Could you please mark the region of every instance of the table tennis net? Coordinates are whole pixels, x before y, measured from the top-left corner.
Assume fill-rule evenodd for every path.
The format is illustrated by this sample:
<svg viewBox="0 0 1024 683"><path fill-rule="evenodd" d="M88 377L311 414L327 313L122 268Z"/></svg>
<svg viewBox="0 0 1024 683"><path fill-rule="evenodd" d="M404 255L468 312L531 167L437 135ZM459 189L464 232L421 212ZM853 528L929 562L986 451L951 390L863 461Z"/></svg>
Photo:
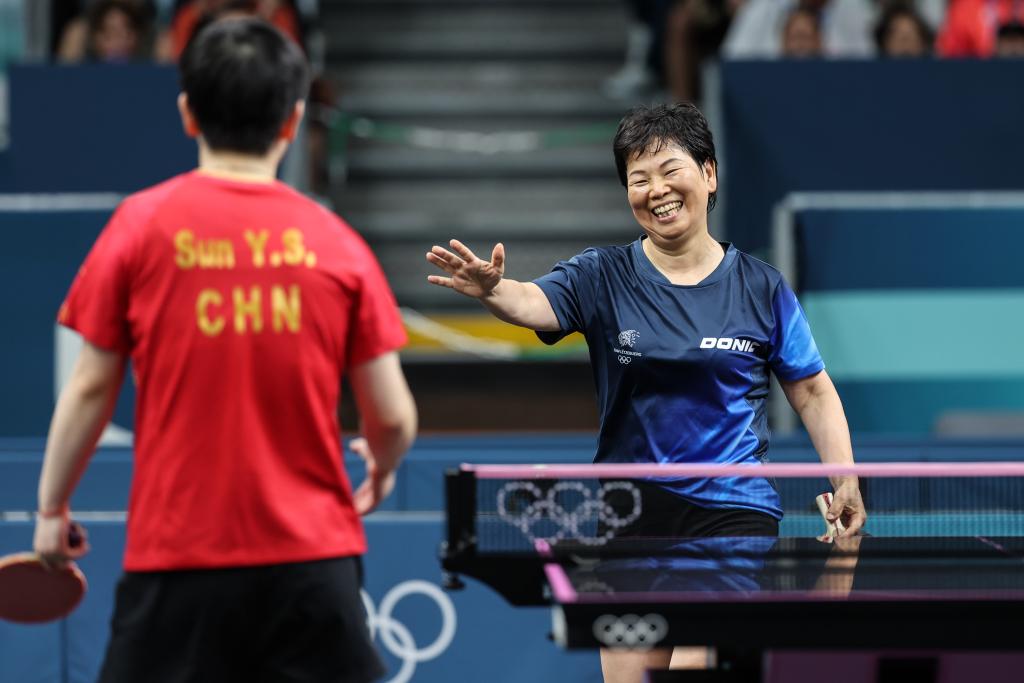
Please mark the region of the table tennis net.
<svg viewBox="0 0 1024 683"><path fill-rule="evenodd" d="M448 481L449 538L455 537L461 524L481 552L533 553L540 543L572 543L584 547L602 546L612 539L628 536L648 509L664 515L664 492L706 508L768 510L780 515L779 536L817 538L826 528L815 500L820 493L833 491L825 469L808 465L788 470L786 465L764 466L765 477L735 476L735 467L718 475L707 467L677 476L617 476L607 467L592 466L592 477L582 467L515 468L463 467L457 486ZM865 531L878 537L960 537L969 536L1024 537L1024 466L999 464L988 472L967 466L945 466L945 471L926 465L907 465L895 474L872 466L858 466L859 483L868 516Z"/></svg>

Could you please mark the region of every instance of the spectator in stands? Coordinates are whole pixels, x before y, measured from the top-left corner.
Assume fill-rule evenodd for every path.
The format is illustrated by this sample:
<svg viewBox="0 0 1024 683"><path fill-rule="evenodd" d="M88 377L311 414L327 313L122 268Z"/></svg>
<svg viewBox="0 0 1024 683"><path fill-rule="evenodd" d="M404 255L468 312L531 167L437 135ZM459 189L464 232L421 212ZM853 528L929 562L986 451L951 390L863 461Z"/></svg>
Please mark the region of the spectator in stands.
<svg viewBox="0 0 1024 683"><path fill-rule="evenodd" d="M784 25L782 40L782 57L800 59L821 57L822 53L822 40L820 28L820 14L814 9L810 7L798 7L789 14Z"/></svg>
<svg viewBox="0 0 1024 683"><path fill-rule="evenodd" d="M604 91L612 97L632 97L647 91L664 88L673 100L681 102L695 101L700 95L700 67L704 59L716 55L734 14L744 0L629 0L634 19L628 33L625 64L604 83Z"/></svg>
<svg viewBox="0 0 1024 683"><path fill-rule="evenodd" d="M917 58L929 56L932 52L934 41L934 33L926 21L910 3L896 1L886 6L875 28L874 37L879 56L894 58Z"/></svg>
<svg viewBox="0 0 1024 683"><path fill-rule="evenodd" d="M951 0L946 20L940 31L937 42L938 53L944 57L990 57L996 54L996 47L998 35L1001 26L1024 22L1024 4L1018 0Z"/></svg>
<svg viewBox="0 0 1024 683"><path fill-rule="evenodd" d="M1003 58L1020 58L1024 57L1024 25L1020 22L1015 21L1001 25L997 33L997 38L995 52L996 56Z"/></svg>
<svg viewBox="0 0 1024 683"><path fill-rule="evenodd" d="M627 34L627 46L624 64L604 82L603 87L606 94L612 97L630 97L658 87L663 80L664 64L662 56L664 39L665 15L672 0L627 0L632 19Z"/></svg>
<svg viewBox="0 0 1024 683"><path fill-rule="evenodd" d="M152 18L151 7L137 0L99 0L90 5L84 15L73 20L65 27L58 50L58 59L63 62L78 62L87 61L110 64L131 62L148 58L148 42Z"/></svg>
<svg viewBox="0 0 1024 683"><path fill-rule="evenodd" d="M196 32L197 28L213 18L241 15L254 15L262 18L275 26L305 49L300 16L293 0L177 0L169 28L161 34L157 42L156 57L161 61L177 61L188 42Z"/></svg>
<svg viewBox="0 0 1024 683"><path fill-rule="evenodd" d="M785 26L790 15L798 6L818 12L821 17L820 31L823 55L831 57L848 58L870 57L873 53L870 37L875 12L869 0L753 0L748 0L738 11L722 46L722 56L728 59L775 59L783 56L783 39Z"/></svg>
<svg viewBox="0 0 1024 683"><path fill-rule="evenodd" d="M665 29L664 70L666 83L673 100L680 102L696 101L700 95L700 72L703 61L717 54L736 12L745 0L678 0L672 4L666 18Z"/></svg>

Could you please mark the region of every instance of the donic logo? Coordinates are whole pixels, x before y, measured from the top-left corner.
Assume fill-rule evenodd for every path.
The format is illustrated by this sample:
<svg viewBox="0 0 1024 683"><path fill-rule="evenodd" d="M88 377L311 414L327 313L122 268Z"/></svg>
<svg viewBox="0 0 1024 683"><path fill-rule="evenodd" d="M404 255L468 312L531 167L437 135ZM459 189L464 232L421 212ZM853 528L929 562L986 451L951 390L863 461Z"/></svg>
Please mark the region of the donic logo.
<svg viewBox="0 0 1024 683"><path fill-rule="evenodd" d="M639 334L636 330L632 329L621 331L618 336L618 342L620 346L632 348L638 340Z"/></svg>
<svg viewBox="0 0 1024 683"><path fill-rule="evenodd" d="M752 352L760 346L759 343L747 340L723 337L721 338L703 338L700 343L699 348L704 349L734 350L744 352Z"/></svg>

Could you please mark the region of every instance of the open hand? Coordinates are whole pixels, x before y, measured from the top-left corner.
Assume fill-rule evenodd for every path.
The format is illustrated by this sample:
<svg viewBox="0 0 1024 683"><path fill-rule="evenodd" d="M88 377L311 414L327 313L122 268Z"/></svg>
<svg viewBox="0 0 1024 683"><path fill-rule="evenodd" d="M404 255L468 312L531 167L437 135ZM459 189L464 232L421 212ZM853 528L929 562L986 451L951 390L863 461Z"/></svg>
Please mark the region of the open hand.
<svg viewBox="0 0 1024 683"><path fill-rule="evenodd" d="M504 247L500 242L494 246L490 262L478 258L471 250L458 240L452 239L449 244L455 253L439 246L433 246L430 252L426 254L426 259L446 273L448 277L436 275L428 276L428 281L439 286L451 288L460 293L475 298L481 298L490 294L503 277L505 256Z"/></svg>

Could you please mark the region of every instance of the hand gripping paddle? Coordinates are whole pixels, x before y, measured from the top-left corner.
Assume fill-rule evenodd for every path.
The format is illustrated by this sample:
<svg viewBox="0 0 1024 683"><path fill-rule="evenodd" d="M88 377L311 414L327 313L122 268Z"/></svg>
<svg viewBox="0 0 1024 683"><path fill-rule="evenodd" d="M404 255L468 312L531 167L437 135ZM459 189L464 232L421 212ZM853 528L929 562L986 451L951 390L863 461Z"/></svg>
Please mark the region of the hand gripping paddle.
<svg viewBox="0 0 1024 683"><path fill-rule="evenodd" d="M827 513L832 503L833 499L832 493L827 492L817 496L815 501L825 523L826 529L825 535L830 543L837 534L845 530L840 519L835 520L835 522L828 521Z"/></svg>
<svg viewBox="0 0 1024 683"><path fill-rule="evenodd" d="M22 552L0 558L0 619L21 623L42 623L62 618L68 614L79 604L87 589L86 579L75 563L70 561L61 568L48 569L35 553ZM81 527L72 521L68 544L74 548L82 544L84 536Z"/></svg>

